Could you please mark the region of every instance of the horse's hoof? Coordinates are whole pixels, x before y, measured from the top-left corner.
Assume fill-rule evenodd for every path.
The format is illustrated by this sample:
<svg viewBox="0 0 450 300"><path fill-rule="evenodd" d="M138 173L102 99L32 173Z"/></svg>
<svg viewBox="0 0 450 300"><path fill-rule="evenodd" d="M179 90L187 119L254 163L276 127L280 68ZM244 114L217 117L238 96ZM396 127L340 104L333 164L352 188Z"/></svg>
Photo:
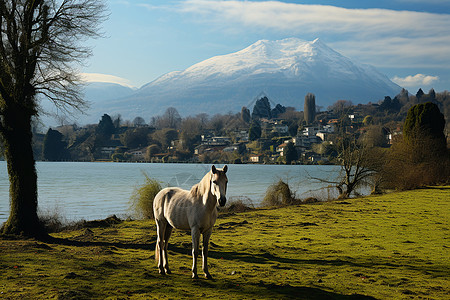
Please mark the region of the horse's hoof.
<svg viewBox="0 0 450 300"><path fill-rule="evenodd" d="M197 274L192 274L192 279L198 279L199 278Z"/></svg>
<svg viewBox="0 0 450 300"><path fill-rule="evenodd" d="M159 270L159 274L164 275L166 275L166 272L163 270Z"/></svg>
<svg viewBox="0 0 450 300"><path fill-rule="evenodd" d="M205 278L211 280L213 279L211 275L208 273L207 275L205 272Z"/></svg>
<svg viewBox="0 0 450 300"><path fill-rule="evenodd" d="M167 269L165 270L166 274L171 274L171 273L170 269Z"/></svg>

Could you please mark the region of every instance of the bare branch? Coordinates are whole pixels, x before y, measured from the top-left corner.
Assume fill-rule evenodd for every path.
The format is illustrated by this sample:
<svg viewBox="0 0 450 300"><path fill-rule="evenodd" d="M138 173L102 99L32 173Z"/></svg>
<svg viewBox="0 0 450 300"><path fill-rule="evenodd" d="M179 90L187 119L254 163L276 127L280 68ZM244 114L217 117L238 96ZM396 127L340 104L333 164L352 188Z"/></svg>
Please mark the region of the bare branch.
<svg viewBox="0 0 450 300"><path fill-rule="evenodd" d="M105 4L98 0L43 0L39 1L14 0L0 2L0 107L20 98L34 99L37 93L49 98L60 109L67 111L71 108L78 110L84 109L87 103L82 100L79 87L81 83L78 77L75 65L82 64L84 60L92 54L91 48L82 45L87 39L102 37L98 30L99 24L106 18L105 11ZM37 106L36 100L25 100L32 101Z"/></svg>

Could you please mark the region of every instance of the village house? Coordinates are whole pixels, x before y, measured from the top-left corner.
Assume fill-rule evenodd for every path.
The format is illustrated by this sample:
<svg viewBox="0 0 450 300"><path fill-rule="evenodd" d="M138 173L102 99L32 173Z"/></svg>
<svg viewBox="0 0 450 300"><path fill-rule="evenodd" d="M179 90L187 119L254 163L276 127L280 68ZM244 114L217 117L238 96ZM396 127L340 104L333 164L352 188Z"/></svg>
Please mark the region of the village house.
<svg viewBox="0 0 450 300"><path fill-rule="evenodd" d="M236 152L241 153L245 150L245 146L244 143L238 143L234 144L224 148L223 151L226 152Z"/></svg>
<svg viewBox="0 0 450 300"><path fill-rule="evenodd" d="M284 152L285 152L287 146L287 142L285 142L277 146L276 151L280 156L284 156Z"/></svg>
<svg viewBox="0 0 450 300"><path fill-rule="evenodd" d="M131 155L131 159L137 161L141 161L145 159L146 148L141 148L141 149L137 149L126 152L126 154L127 154Z"/></svg>
<svg viewBox="0 0 450 300"><path fill-rule="evenodd" d="M247 130L242 130L240 131L236 131L235 133L236 141L243 142L248 142L249 140L249 134Z"/></svg>
<svg viewBox="0 0 450 300"><path fill-rule="evenodd" d="M303 131L303 135L308 136L315 136L319 130L319 127L317 126L308 126L310 127L306 127Z"/></svg>
<svg viewBox="0 0 450 300"><path fill-rule="evenodd" d="M389 130L387 133L386 137L388 141L388 144L391 145L393 144L393 139L394 141L395 137L402 134L402 129L401 131L400 127L395 128L397 129L391 130L387 129L385 130Z"/></svg>
<svg viewBox="0 0 450 300"><path fill-rule="evenodd" d="M308 161L311 163L316 164L320 162L328 163L328 159L325 157L319 154L311 152L306 152L302 154L304 160Z"/></svg>
<svg viewBox="0 0 450 300"><path fill-rule="evenodd" d="M288 133L288 129L289 129L287 125L283 124L280 122L275 122L275 123L272 127L272 132L277 133L281 135L284 135Z"/></svg>
<svg viewBox="0 0 450 300"><path fill-rule="evenodd" d="M231 142L231 138L227 137L219 137L215 136L211 137L207 137L203 135L202 136L202 143L203 145L218 146L226 146L230 144Z"/></svg>
<svg viewBox="0 0 450 300"><path fill-rule="evenodd" d="M310 149L312 145L313 144L317 143L321 143L322 141L320 137L316 135L299 135L295 137L292 140L295 146L301 147L303 148Z"/></svg>
<svg viewBox="0 0 450 300"><path fill-rule="evenodd" d="M249 161L252 163L259 163L263 162L263 154L254 154L249 156Z"/></svg>

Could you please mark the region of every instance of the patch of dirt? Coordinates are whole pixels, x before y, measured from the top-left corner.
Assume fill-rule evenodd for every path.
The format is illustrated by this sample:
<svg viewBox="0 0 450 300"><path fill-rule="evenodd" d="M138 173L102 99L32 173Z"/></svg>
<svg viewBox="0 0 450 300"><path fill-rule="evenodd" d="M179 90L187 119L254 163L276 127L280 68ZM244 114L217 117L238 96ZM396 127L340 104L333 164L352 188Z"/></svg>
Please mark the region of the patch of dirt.
<svg viewBox="0 0 450 300"><path fill-rule="evenodd" d="M237 226L241 226L244 225L249 224L249 222L245 220L241 222L228 222L220 224L217 228L219 230L225 230L230 229Z"/></svg>
<svg viewBox="0 0 450 300"><path fill-rule="evenodd" d="M84 221L80 224L84 227L82 228L97 228L99 227L103 228L110 227L114 225L122 223L123 221L115 215L113 215L103 220Z"/></svg>

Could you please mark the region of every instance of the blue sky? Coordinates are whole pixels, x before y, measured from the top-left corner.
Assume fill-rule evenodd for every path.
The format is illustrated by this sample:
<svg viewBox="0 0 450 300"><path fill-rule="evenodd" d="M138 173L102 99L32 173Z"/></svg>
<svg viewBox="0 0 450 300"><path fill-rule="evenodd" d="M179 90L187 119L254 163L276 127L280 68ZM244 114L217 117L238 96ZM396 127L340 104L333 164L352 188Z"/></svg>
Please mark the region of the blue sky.
<svg viewBox="0 0 450 300"><path fill-rule="evenodd" d="M110 17L103 25L105 37L91 42L95 52L82 70L86 80L117 82L139 87L170 71L181 70L210 57L238 51L261 39L276 40L293 36L308 41L318 38L337 51L353 60L373 65L390 78L414 94L420 86L426 93L432 87L437 91L450 90L450 0L388 0L298 1L212 1L198 0L176 1L108 0Z"/></svg>

